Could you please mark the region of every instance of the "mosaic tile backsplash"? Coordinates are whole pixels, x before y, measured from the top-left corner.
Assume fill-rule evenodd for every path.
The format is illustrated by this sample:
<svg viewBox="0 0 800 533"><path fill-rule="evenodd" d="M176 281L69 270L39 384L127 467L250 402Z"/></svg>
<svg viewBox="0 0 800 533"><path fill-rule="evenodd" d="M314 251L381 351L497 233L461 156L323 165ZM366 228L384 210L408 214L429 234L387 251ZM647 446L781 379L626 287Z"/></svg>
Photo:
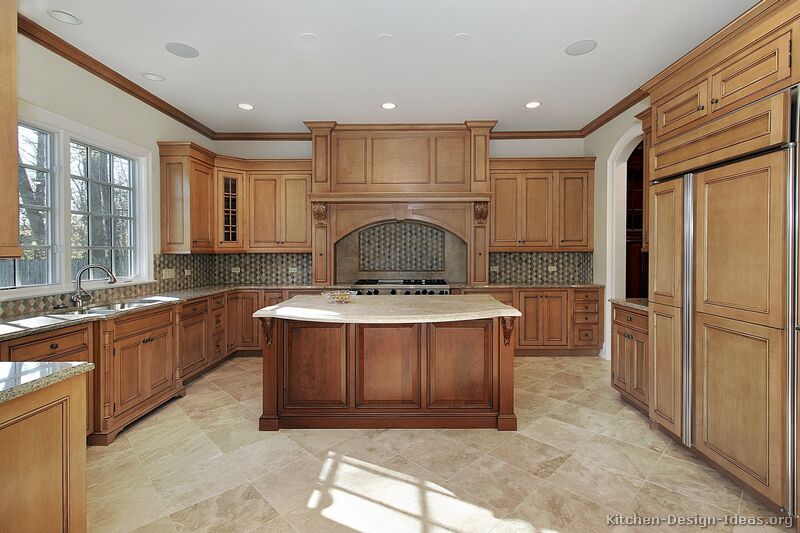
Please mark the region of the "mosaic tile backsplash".
<svg viewBox="0 0 800 533"><path fill-rule="evenodd" d="M359 271L366 272L406 271L413 272L445 271L445 231L423 224L411 222L397 222L369 227L358 232L359 256Z"/></svg>
<svg viewBox="0 0 800 533"><path fill-rule="evenodd" d="M490 283L503 284L544 284L557 283L570 284L591 283L593 276L592 252L512 252L510 253L491 253L489 261L490 265ZM548 266L554 266L558 269L554 272L548 271ZM497 272L492 271L492 267L499 267Z"/></svg>

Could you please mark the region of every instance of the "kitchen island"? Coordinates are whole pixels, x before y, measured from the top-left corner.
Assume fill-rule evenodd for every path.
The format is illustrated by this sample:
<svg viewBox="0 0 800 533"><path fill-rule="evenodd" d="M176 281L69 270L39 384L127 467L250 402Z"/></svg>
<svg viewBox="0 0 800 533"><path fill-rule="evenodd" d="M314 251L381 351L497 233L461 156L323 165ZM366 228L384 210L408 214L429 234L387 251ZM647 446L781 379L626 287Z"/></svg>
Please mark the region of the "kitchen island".
<svg viewBox="0 0 800 533"><path fill-rule="evenodd" d="M353 296L349 303L335 303L322 296L297 296L281 303L258 310L253 316L260 319L265 340L263 349L264 367L263 413L260 419L260 430L277 430L281 428L494 428L515 431L517 424L513 409L514 323L520 312L489 295Z"/></svg>

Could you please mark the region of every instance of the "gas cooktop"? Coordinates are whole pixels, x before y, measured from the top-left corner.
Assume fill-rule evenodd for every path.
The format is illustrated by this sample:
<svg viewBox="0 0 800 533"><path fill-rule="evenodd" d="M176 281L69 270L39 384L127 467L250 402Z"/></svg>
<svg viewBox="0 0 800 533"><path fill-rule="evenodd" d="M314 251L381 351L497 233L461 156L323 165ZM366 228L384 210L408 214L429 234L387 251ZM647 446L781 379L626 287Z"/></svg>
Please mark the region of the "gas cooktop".
<svg viewBox="0 0 800 533"><path fill-rule="evenodd" d="M372 295L443 295L450 294L450 288L445 279L361 279L353 283L351 289L359 294Z"/></svg>

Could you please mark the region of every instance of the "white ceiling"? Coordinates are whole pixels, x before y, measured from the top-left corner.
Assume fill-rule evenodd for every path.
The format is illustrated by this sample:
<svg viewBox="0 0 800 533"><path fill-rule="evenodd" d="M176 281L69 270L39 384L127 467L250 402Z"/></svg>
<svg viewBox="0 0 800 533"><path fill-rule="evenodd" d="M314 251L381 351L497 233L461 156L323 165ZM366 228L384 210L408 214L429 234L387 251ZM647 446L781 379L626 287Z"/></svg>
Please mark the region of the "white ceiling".
<svg viewBox="0 0 800 533"><path fill-rule="evenodd" d="M499 119L498 130L579 129L754 4L753 0L138 0L19 0L20 12L216 131L305 131L302 120L336 120L340 122L458 122L468 119ZM200 49L199 59L181 59L164 51L165 42L180 41ZM573 58L564 53L565 46L581 38L599 41L596 51ZM69 9L84 20L78 27L60 23L46 14L48 9ZM142 79L142 72L154 72L167 77L163 83ZM452 36L462 31L472 35L468 43L455 43ZM376 37L383 32L396 36L393 44L381 44ZM303 32L315 33L320 39L312 45L299 38ZM533 99L543 103L539 109L527 110L522 106ZM380 104L390 100L398 105L394 111L381 110ZM253 112L236 109L240 101L255 105Z"/></svg>

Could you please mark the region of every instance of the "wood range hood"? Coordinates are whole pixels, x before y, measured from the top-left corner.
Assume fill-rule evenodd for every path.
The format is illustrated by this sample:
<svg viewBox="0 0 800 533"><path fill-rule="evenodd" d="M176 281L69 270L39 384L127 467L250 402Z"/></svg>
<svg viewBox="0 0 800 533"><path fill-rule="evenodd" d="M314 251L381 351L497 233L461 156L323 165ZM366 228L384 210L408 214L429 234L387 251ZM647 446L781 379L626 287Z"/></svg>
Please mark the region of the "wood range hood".
<svg viewBox="0 0 800 533"><path fill-rule="evenodd" d="M342 237L365 227L391 221L414 220L440 227L456 235L468 245L468 282L473 283L488 283L488 252L489 238L487 222L491 197L489 171L489 138L496 121L466 121L461 124L392 124L342 125L331 122L305 122L312 133L312 188L309 198L312 208L313 283L330 284L335 282L335 245Z"/></svg>

